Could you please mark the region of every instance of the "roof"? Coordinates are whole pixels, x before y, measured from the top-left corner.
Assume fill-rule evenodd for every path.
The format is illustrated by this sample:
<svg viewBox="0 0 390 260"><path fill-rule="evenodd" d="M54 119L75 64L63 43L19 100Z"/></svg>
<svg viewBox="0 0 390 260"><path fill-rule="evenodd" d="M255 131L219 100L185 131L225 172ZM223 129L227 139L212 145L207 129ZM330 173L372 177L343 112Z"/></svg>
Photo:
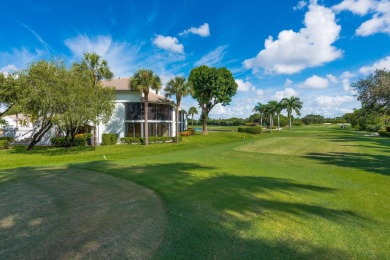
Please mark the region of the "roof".
<svg viewBox="0 0 390 260"><path fill-rule="evenodd" d="M103 87L114 87L116 91L135 91L129 88L130 78L115 78L117 79L105 80L101 81ZM158 103L173 103L172 100L166 98L157 94L150 92L149 93L148 97L149 101L149 102Z"/></svg>

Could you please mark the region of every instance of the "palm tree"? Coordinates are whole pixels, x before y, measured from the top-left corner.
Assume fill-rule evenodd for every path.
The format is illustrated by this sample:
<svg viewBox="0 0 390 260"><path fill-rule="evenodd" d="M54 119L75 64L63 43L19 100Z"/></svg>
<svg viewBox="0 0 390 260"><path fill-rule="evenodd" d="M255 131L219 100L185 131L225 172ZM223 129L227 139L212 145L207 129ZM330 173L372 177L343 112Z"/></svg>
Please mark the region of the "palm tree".
<svg viewBox="0 0 390 260"><path fill-rule="evenodd" d="M190 107L188 113L191 114L192 118L192 128L194 128L193 120L194 114L198 114L198 110L194 107Z"/></svg>
<svg viewBox="0 0 390 260"><path fill-rule="evenodd" d="M294 112L299 116L301 115L300 112L301 107L302 109L303 103L299 98L292 96L289 98L283 98L281 102L282 102L287 111L289 120L289 130L291 130L292 123L291 121L291 117L292 111L296 111Z"/></svg>
<svg viewBox="0 0 390 260"><path fill-rule="evenodd" d="M265 115L265 108L266 108L264 104L261 104L259 101L258 104L254 107L255 108L251 111L259 113L260 117L260 126L262 127L263 116Z"/></svg>
<svg viewBox="0 0 390 260"><path fill-rule="evenodd" d="M86 52L84 55L82 62L82 66L86 66L87 70L89 70L91 75L93 78L93 87L96 87L97 84L100 80L105 79L109 80L113 78L113 73L110 69L107 61L102 59L98 54ZM97 135L96 133L97 127L96 127L98 119L96 116L95 120L94 124L95 124L93 132L94 138L94 146L96 145L97 141Z"/></svg>
<svg viewBox="0 0 390 260"><path fill-rule="evenodd" d="M278 110L278 102L275 100L271 100L273 101L269 101L267 105L268 107L268 113L270 117L270 130L272 130L274 123L273 121L274 117Z"/></svg>
<svg viewBox="0 0 390 260"><path fill-rule="evenodd" d="M167 83L165 90L165 95L166 97L170 97L174 95L176 96L176 141L178 144L179 140L179 116L180 106L182 98L183 97L188 95L190 91L190 85L185 81L187 80L183 77L177 76L173 78Z"/></svg>
<svg viewBox="0 0 390 260"><path fill-rule="evenodd" d="M148 103L149 89L154 89L152 90L158 91L161 87L161 81L159 76L155 75L152 70L142 69L138 69L134 74L129 84L129 88L134 90L138 90L144 97L144 131L145 145L149 145L148 138L149 133L148 128Z"/></svg>
<svg viewBox="0 0 390 260"><path fill-rule="evenodd" d="M276 110L278 125L278 130L280 130L280 114L281 112L285 107L282 101L281 101L279 102L278 102L276 106Z"/></svg>

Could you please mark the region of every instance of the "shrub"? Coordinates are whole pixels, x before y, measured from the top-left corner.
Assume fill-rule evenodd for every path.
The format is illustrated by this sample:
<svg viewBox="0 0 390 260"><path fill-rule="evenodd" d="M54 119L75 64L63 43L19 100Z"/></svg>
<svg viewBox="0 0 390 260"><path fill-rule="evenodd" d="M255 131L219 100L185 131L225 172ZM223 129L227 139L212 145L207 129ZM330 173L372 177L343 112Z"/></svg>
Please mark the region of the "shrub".
<svg viewBox="0 0 390 260"><path fill-rule="evenodd" d="M390 137L390 132L389 132L382 130L383 131L378 131L379 135L383 137Z"/></svg>
<svg viewBox="0 0 390 260"><path fill-rule="evenodd" d="M10 143L13 143L15 139L13 138L15 137L2 136L4 137L0 137L0 140L6 140Z"/></svg>
<svg viewBox="0 0 390 260"><path fill-rule="evenodd" d="M390 132L390 126L389 126L387 127L386 128L386 132Z"/></svg>
<svg viewBox="0 0 390 260"><path fill-rule="evenodd" d="M368 124L365 128L366 131L373 132L377 132L381 127L380 125Z"/></svg>
<svg viewBox="0 0 390 260"><path fill-rule="evenodd" d="M253 134L260 134L262 132L262 128L260 127L239 127L238 130L238 132L241 132Z"/></svg>
<svg viewBox="0 0 390 260"><path fill-rule="evenodd" d="M140 138L136 137L123 137L125 138L120 138L120 142L123 144L139 144L141 143Z"/></svg>
<svg viewBox="0 0 390 260"><path fill-rule="evenodd" d="M250 123L246 123L243 125L253 127L257 125L257 123L253 122L248 122Z"/></svg>
<svg viewBox="0 0 390 260"><path fill-rule="evenodd" d="M81 134L77 134L76 133L75 138L82 138L86 140L89 138L91 138L93 135L90 133L85 133Z"/></svg>
<svg viewBox="0 0 390 260"><path fill-rule="evenodd" d="M193 135L194 132L192 131L187 130L187 131L180 132L179 135L182 136L189 136Z"/></svg>
<svg viewBox="0 0 390 260"><path fill-rule="evenodd" d="M8 149L9 147L9 141L7 140L0 140L0 149Z"/></svg>
<svg viewBox="0 0 390 260"><path fill-rule="evenodd" d="M67 141L65 137L53 137L50 139L52 147L53 146L60 147L67 147ZM83 138L78 137L73 140L73 142L69 145L72 146L85 146L86 144L86 140Z"/></svg>
<svg viewBox="0 0 390 260"><path fill-rule="evenodd" d="M113 134L106 133L102 134L102 145L113 145L117 144L118 138L118 134Z"/></svg>

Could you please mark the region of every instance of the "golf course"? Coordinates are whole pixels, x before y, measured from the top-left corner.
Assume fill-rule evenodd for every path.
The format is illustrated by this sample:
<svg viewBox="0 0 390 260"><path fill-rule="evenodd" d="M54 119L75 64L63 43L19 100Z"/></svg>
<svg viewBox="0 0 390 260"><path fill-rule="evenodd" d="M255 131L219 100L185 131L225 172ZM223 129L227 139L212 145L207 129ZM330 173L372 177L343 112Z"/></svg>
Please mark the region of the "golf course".
<svg viewBox="0 0 390 260"><path fill-rule="evenodd" d="M76 147L68 149L55 147L36 147L31 151L26 151L25 147L14 147L0 151L0 259L70 259L93 258L170 259L262 259L266 258L325 259L390 259L390 139L335 125L312 125L254 135L232 131L211 131L205 136L198 134L186 137L179 143L152 144L148 146L136 145L114 145L95 147Z"/></svg>

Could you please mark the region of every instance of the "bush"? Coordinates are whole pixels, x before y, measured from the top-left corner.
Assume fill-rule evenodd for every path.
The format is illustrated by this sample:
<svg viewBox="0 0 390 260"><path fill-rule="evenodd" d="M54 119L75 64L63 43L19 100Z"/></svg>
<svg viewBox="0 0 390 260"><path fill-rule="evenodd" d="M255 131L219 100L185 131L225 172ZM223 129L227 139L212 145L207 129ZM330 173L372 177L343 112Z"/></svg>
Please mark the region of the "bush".
<svg viewBox="0 0 390 260"><path fill-rule="evenodd" d="M378 131L379 135L383 137L390 137L390 132L382 130L383 131Z"/></svg>
<svg viewBox="0 0 390 260"><path fill-rule="evenodd" d="M377 132L381 127L380 125L368 124L365 128L366 131L373 132Z"/></svg>
<svg viewBox="0 0 390 260"><path fill-rule="evenodd" d="M386 128L386 132L390 132L390 126L389 126L387 127Z"/></svg>
<svg viewBox="0 0 390 260"><path fill-rule="evenodd" d="M113 145L117 144L118 138L118 134L113 134L106 133L102 134L102 145Z"/></svg>
<svg viewBox="0 0 390 260"><path fill-rule="evenodd" d="M253 127L257 125L257 123L253 122L248 122L250 123L246 123L243 125Z"/></svg>
<svg viewBox="0 0 390 260"><path fill-rule="evenodd" d="M241 132L253 134L260 134L262 132L262 128L260 127L239 127L238 130L238 132Z"/></svg>
<svg viewBox="0 0 390 260"><path fill-rule="evenodd" d="M52 147L53 146L60 147L67 147L68 145L67 141L65 137L53 137L50 139ZM69 145L72 146L85 146L86 144L86 140L83 138L78 137L73 140L73 142Z"/></svg>
<svg viewBox="0 0 390 260"><path fill-rule="evenodd" d="M4 137L0 137L0 140L6 140L10 143L13 143L15 139L13 138L15 137L2 136Z"/></svg>
<svg viewBox="0 0 390 260"><path fill-rule="evenodd" d="M120 138L120 142L123 144L141 144L140 138L136 137L123 137L125 138Z"/></svg>
<svg viewBox="0 0 390 260"><path fill-rule="evenodd" d="M93 135L90 133L85 133L81 134L77 134L76 133L75 138L82 138L86 140L89 138L92 138Z"/></svg>
<svg viewBox="0 0 390 260"><path fill-rule="evenodd" d="M9 141L7 140L0 140L0 149L8 149L9 147Z"/></svg>
<svg viewBox="0 0 390 260"><path fill-rule="evenodd" d="M176 142L176 137L171 137L171 141L174 142ZM183 136L179 136L179 142L181 142L183 138L181 137Z"/></svg>

